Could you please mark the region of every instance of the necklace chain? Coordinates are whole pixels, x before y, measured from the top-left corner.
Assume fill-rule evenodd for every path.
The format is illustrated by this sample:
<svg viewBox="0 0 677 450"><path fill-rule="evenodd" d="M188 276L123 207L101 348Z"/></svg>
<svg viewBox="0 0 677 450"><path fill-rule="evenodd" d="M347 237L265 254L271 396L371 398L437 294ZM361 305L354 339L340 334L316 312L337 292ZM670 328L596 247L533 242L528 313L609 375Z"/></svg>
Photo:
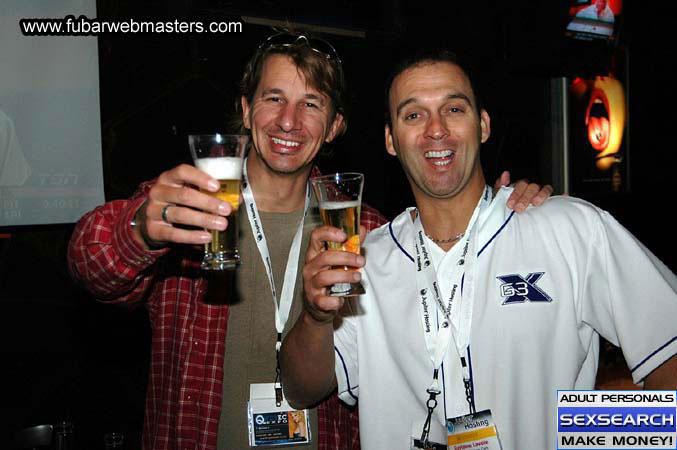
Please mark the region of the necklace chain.
<svg viewBox="0 0 677 450"><path fill-rule="evenodd" d="M436 239L434 238L424 231L425 235L432 241L437 244L442 244L454 242L460 239L464 236L465 232L465 231L458 234L458 235L445 239ZM418 213L418 209L415 209L415 213L418 217L419 211Z"/></svg>
<svg viewBox="0 0 677 450"><path fill-rule="evenodd" d="M435 243L448 243L453 242L460 239L464 236L465 232L462 232L455 236L445 239L436 239L426 233L425 233L427 237L433 241Z"/></svg>

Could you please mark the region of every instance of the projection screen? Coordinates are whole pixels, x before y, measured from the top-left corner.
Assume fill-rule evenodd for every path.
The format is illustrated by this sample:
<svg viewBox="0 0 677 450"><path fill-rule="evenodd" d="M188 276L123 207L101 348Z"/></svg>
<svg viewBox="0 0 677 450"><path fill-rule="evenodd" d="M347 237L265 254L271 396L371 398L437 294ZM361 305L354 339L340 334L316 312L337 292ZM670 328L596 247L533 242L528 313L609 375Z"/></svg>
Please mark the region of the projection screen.
<svg viewBox="0 0 677 450"><path fill-rule="evenodd" d="M97 38L92 36L23 36L19 20L29 18L63 18L68 15L96 17L96 0L3 0L0 10L0 227L69 223L75 222L81 215L104 201L102 171Z"/></svg>

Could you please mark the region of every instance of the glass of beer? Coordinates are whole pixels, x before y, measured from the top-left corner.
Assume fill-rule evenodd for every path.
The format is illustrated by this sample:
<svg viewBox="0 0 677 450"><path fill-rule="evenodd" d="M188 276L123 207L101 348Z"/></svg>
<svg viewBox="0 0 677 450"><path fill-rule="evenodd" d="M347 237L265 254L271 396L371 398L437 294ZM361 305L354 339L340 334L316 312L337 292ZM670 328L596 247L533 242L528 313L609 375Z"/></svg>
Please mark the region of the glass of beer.
<svg viewBox="0 0 677 450"><path fill-rule="evenodd" d="M204 256L201 265L202 269L209 270L223 270L236 268L240 263L240 256L238 252L238 211L240 200L240 183L242 176L243 157L249 140L249 136L237 135L210 134L212 135L189 135L189 144L195 167L220 181L220 191L207 193L229 203L232 207L232 212L228 218L228 225L225 231L211 230L212 238L205 246Z"/></svg>
<svg viewBox="0 0 677 450"><path fill-rule="evenodd" d="M329 250L336 250L352 252L358 254L360 253L360 240L359 233L361 202L361 198L364 180L364 176L359 173L336 173L336 174L318 177L311 179L311 184L318 200L320 212L323 223L340 229L345 232L348 237L344 243L331 242L327 243ZM343 297L349 297L364 294L364 287L359 283L335 283L330 290L331 295ZM345 270L357 270L347 266L333 267Z"/></svg>

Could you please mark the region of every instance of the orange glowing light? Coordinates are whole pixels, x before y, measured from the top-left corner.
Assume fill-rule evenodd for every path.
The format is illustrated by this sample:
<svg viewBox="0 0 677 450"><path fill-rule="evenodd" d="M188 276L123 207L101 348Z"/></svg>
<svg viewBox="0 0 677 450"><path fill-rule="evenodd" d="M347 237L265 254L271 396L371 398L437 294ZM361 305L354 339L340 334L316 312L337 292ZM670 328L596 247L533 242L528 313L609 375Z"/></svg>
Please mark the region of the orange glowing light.
<svg viewBox="0 0 677 450"><path fill-rule="evenodd" d="M624 133L626 108L623 86L617 79L610 75L595 77L589 102L586 111L585 118L588 134L588 139L591 145L598 153L596 157L596 166L599 170L606 171L615 163L620 161L619 151Z"/></svg>

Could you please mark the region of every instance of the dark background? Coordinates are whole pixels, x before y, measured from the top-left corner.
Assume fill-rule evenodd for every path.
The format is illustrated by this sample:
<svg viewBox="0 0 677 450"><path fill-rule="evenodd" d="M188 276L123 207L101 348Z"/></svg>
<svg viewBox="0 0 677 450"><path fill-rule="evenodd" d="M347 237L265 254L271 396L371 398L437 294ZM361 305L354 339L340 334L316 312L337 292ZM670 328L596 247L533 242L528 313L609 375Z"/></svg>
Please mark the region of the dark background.
<svg viewBox="0 0 677 450"><path fill-rule="evenodd" d="M390 58L402 44L435 43L472 56L490 83L484 87L485 104L492 118L492 135L481 156L488 180L494 180L502 169L510 170L514 179L526 177L542 184L554 183L552 169L550 78L568 75L604 73L609 67L611 47L568 42L564 38L568 6L566 0L514 1L482 0L436 4L427 2L379 1L368 4L349 0L272 2L262 1L236 2L210 0L157 1L98 0L98 18L112 20L239 20L243 15L366 32L366 38L326 35L341 55L354 99L347 134L318 160L323 170L361 170L366 176L364 199L391 218L413 202L398 163L383 150L384 79ZM150 334L144 309L129 311L96 303L69 279L64 253L74 224L3 229L12 236L0 240L0 303L3 308L1 334L5 394L0 406L0 448L11 448L11 432L25 426L71 417L83 449L103 448L102 437L108 431L126 432L130 449L139 447ZM245 61L271 30L264 26L244 23L244 33L217 35L108 35L99 37L101 112L106 200L129 197L138 183L189 159L186 134L223 129L236 99L235 88ZM629 54L630 192L588 199L610 211L674 271L674 226L668 212L674 204L671 179L675 159L671 141L670 61L673 55L669 16L640 8L637 2L625 2L618 45ZM610 349L601 376L609 378L625 375L617 365L618 351Z"/></svg>

